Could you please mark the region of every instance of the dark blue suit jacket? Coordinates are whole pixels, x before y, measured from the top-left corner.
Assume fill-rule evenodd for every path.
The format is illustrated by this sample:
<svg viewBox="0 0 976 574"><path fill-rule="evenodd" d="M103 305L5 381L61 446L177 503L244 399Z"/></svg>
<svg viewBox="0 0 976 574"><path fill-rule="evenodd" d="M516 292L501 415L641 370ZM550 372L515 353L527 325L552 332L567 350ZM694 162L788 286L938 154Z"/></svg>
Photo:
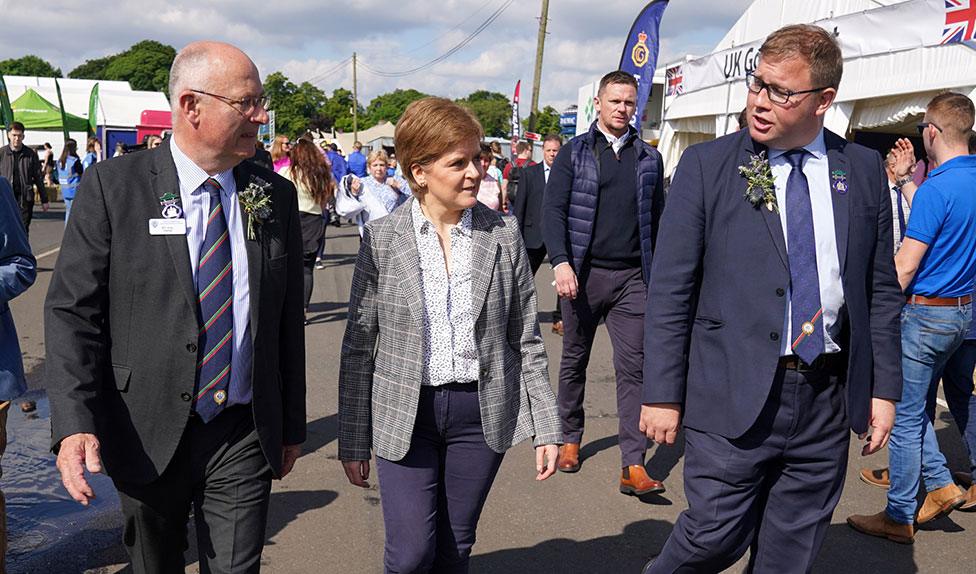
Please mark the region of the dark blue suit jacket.
<svg viewBox="0 0 976 574"><path fill-rule="evenodd" d="M778 213L751 205L744 197L747 182L737 169L764 148L754 143L746 129L687 149L677 168L662 219L648 289L645 329L644 403L683 403L685 426L735 439L752 427L769 395L781 350L790 275L783 231ZM892 253L892 212L886 176L878 152L847 142L829 131L825 133L829 170L846 172L848 192L831 191L846 311L840 346L847 359L847 413L854 432L864 432L868 426L871 397L899 400L902 386L900 328L900 311L905 300L897 280Z"/></svg>

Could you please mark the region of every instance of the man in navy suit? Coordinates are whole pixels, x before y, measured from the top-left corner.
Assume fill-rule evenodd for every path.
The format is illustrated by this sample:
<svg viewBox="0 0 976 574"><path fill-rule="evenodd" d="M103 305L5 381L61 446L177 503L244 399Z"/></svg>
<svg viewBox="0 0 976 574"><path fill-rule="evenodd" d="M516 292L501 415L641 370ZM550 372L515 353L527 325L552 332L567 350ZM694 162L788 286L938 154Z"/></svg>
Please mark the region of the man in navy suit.
<svg viewBox="0 0 976 574"><path fill-rule="evenodd" d="M901 390L899 313L903 303L892 255L892 212L884 169L878 153L848 142L823 128L824 115L835 99L842 74L842 55L833 37L817 26L795 25L776 30L762 45L760 63L747 79L748 129L687 149L677 169L662 219L649 283L645 327L645 367L641 429L658 443L673 443L683 414L686 442L684 479L689 508L680 516L660 555L645 567L645 572L719 572L733 565L750 547L751 572L808 572L820 548L844 482L849 446L849 426L863 438L873 429L862 453L874 453L887 442Z"/></svg>

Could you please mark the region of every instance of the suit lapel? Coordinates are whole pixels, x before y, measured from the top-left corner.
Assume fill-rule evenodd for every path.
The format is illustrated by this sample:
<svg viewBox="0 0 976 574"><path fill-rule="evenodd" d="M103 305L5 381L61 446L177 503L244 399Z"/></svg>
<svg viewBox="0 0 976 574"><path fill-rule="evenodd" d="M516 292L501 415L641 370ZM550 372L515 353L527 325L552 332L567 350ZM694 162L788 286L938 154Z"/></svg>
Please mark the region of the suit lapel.
<svg viewBox="0 0 976 574"><path fill-rule="evenodd" d="M471 307L472 315L476 318L480 317L481 313L492 278L499 245L492 232L491 227L492 219L487 216L491 213L486 209L482 209L477 204L472 210L472 248L471 259L472 293Z"/></svg>
<svg viewBox="0 0 976 574"><path fill-rule="evenodd" d="M258 326L262 278L265 257L262 248L265 238L260 228L257 232L255 241L247 238L247 215L241 206L240 211L241 226L248 263L248 279L250 314L250 331L252 343L258 332ZM251 174L246 162L242 162L233 169L237 197L239 202L241 193L249 183ZM278 218L278 214L273 212L271 218ZM272 199L272 210L275 210L275 203Z"/></svg>
<svg viewBox="0 0 976 574"><path fill-rule="evenodd" d="M778 211L772 211L763 206L757 208L765 223L771 239L784 266L788 271L789 267L784 233L779 213ZM736 169L735 178L737 183L734 188L740 201L746 201L745 194L747 187L747 179L738 173L738 166L749 165L751 156L763 152L767 152L766 159L768 160L768 151L766 147L753 141L746 130L742 135L744 143Z"/></svg>
<svg viewBox="0 0 976 574"><path fill-rule="evenodd" d="M198 313L197 291L193 282L193 278L186 235L164 235L163 239L167 246L175 269L177 282L191 308ZM154 155L153 161L152 186L153 199L160 204L164 195L173 194L180 198L180 187L176 167L172 159L169 140L164 144L151 151Z"/></svg>
<svg viewBox="0 0 976 574"><path fill-rule="evenodd" d="M850 186L853 179L850 173L849 163L846 155L842 153L843 145L843 140L829 132L825 132L832 203L840 270L843 275L845 269L849 234L850 210ZM846 192L840 193L836 190L835 175L844 179L843 183L848 187Z"/></svg>
<svg viewBox="0 0 976 574"><path fill-rule="evenodd" d="M400 285L413 318L418 327L422 328L424 315L424 301L421 283L419 253L413 228L412 219L412 204L416 199L410 198L403 208L396 210L388 217L392 218L393 226L396 236L391 243L390 249L392 254L391 258L395 275L400 278Z"/></svg>

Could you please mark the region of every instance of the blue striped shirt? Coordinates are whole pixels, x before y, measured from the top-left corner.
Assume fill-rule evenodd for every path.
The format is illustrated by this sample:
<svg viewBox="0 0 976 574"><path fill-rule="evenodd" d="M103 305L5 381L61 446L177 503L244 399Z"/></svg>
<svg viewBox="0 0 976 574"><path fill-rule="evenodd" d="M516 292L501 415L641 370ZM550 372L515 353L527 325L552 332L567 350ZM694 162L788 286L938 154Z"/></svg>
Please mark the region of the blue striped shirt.
<svg viewBox="0 0 976 574"><path fill-rule="evenodd" d="M250 311L248 262L245 244L243 221L238 199L233 169L212 175L221 186L221 201L227 221L232 256L234 297L233 308L234 325L233 332L233 346L228 404L248 404L251 400L252 344L249 328ZM210 209L210 196L201 187L210 176L180 150L174 136L170 146L180 185L180 195L187 227L187 242L193 278L195 283L201 247L205 238L205 222Z"/></svg>

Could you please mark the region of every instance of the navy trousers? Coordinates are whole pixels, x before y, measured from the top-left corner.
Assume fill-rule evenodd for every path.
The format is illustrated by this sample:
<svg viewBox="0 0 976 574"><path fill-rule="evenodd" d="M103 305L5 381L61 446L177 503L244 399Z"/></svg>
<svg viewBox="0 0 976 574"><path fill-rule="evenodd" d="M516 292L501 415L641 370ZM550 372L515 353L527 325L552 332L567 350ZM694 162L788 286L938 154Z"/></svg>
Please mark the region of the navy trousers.
<svg viewBox="0 0 976 574"><path fill-rule="evenodd" d="M834 375L823 372L800 373L780 368L777 373L770 395L756 423L744 436L734 439L686 428L684 482L689 508L681 514L670 536L649 572L656 574L721 572L733 565L750 548L749 572L784 574L809 572L819 551L843 487L846 472L850 432L846 412L845 388Z"/></svg>
<svg viewBox="0 0 976 574"><path fill-rule="evenodd" d="M564 441L568 443L580 443L583 435L585 415L583 406L587 368L597 327L604 320L612 342L619 422L618 432L623 466L643 465L647 442L645 435L639 431L639 419L642 400L644 315L646 291L640 268L614 270L585 266L579 277L579 291L576 300L562 299L564 329L563 350L560 366L558 394L558 406Z"/></svg>
<svg viewBox="0 0 976 574"><path fill-rule="evenodd" d="M392 461L377 457L376 465L378 474L385 528L384 567L387 574L429 573L446 574L466 574L480 514L503 458L486 444L482 428L477 383L454 384L422 388L410 448L402 460Z"/></svg>

